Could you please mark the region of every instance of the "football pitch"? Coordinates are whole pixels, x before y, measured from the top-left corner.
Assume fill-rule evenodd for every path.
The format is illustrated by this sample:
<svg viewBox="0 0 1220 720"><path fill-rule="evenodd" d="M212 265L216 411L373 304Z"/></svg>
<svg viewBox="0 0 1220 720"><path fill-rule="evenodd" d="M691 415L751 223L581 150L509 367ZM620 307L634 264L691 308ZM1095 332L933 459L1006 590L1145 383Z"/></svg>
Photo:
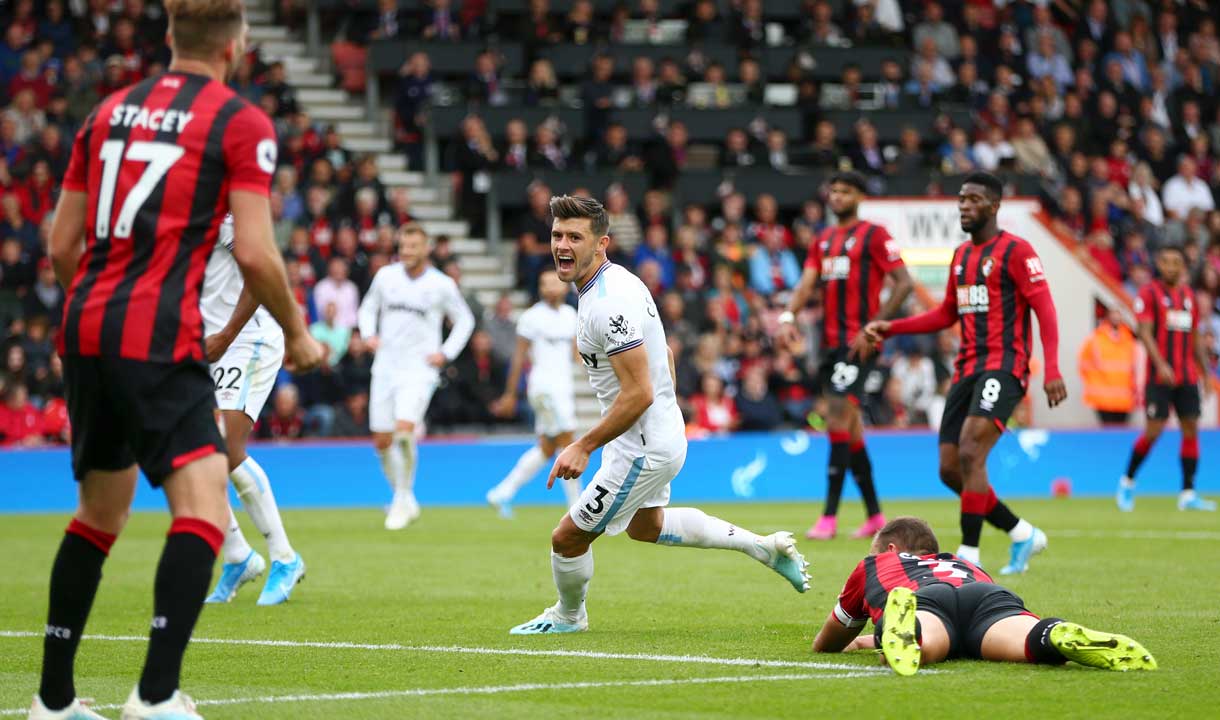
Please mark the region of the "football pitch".
<svg viewBox="0 0 1220 720"><path fill-rule="evenodd" d="M509 637L508 628L533 617L555 599L548 558L549 533L560 513L558 506L518 508L516 520L506 522L486 508L428 508L406 532L387 533L378 510L286 511L290 537L308 563L308 575L287 606L255 607L259 587L248 584L230 605L205 607L186 657L183 684L207 718L743 718L910 717L994 713L1010 717L1207 717L1220 701L1220 586L1214 549L1220 537L1216 514L1179 514L1169 497L1143 497L1135 514L1119 515L1108 500L1017 500L1012 506L1047 531L1051 547L1034 561L1029 574L1007 582L1034 612L1136 636L1154 653L1162 669L1152 673L1108 673L1071 665L1061 668L954 661L904 680L878 665L875 653L815 655L808 648L850 571L867 550L865 541L799 542L811 565L811 591L802 595L761 565L737 553L647 546L619 536L595 544L596 572L589 595L590 631L582 635ZM112 553L77 662L77 691L112 718L138 678L151 611L153 575L169 521L168 514L136 513ZM67 515L7 515L0 519L0 717L23 717L37 686L49 570ZM815 504L709 504L703 509L760 533L788 529L803 534ZM949 551L959 539L955 501L889 502L888 515L915 514L929 518ZM994 570L1007 560L1007 538L989 529L983 539L983 565ZM840 520L850 530L861 512L850 502Z"/></svg>

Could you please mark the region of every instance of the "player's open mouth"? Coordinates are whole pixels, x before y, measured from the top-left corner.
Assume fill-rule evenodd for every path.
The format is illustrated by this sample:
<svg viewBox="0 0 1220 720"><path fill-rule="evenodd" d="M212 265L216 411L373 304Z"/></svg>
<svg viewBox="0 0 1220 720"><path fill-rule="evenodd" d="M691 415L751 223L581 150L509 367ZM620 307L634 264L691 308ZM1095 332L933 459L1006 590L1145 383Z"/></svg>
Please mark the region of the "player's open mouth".
<svg viewBox="0 0 1220 720"><path fill-rule="evenodd" d="M575 264L575 260L574 256L561 254L557 254L555 257L557 269L562 272L566 272L574 269Z"/></svg>

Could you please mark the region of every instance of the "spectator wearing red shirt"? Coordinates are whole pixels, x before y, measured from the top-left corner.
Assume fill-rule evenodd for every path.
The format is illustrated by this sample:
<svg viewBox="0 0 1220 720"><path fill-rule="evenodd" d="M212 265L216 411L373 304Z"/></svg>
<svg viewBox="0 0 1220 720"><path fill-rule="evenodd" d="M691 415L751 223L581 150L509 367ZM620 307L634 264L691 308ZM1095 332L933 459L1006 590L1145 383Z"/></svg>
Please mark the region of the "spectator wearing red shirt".
<svg viewBox="0 0 1220 720"><path fill-rule="evenodd" d="M736 407L732 398L724 394L724 382L714 374L708 373L703 376L701 383L701 392L690 399L695 416L693 423L694 427L700 430L713 433L726 433L735 429L740 421Z"/></svg>
<svg viewBox="0 0 1220 720"><path fill-rule="evenodd" d="M39 411L29 400L27 387L19 382L14 382L5 389L4 402L0 407L0 444L7 445L35 446L43 444L43 423Z"/></svg>
<svg viewBox="0 0 1220 720"><path fill-rule="evenodd" d="M33 225L38 225L42 223L43 219L54 207L56 192L48 163L44 160L38 160L33 163L28 179L17 187L17 196L21 206L22 216Z"/></svg>
<svg viewBox="0 0 1220 720"><path fill-rule="evenodd" d="M36 50L29 50L21 55L20 71L9 81L8 89L10 97L14 97L23 90L29 89L34 93L35 105L40 108L45 108L49 103L53 91L53 87L42 70L42 58Z"/></svg>
<svg viewBox="0 0 1220 720"><path fill-rule="evenodd" d="M1114 242L1111 234L1103 230L1091 232L1087 239L1087 246L1089 254L1098 265L1105 273L1116 281L1121 282L1123 276L1122 267L1114 250Z"/></svg>
<svg viewBox="0 0 1220 720"><path fill-rule="evenodd" d="M790 229L778 221L778 205L776 200L772 195L763 193L756 198L755 219L747 228L747 238L750 242L769 247L768 239L775 238L783 248L791 248L793 244L793 235Z"/></svg>

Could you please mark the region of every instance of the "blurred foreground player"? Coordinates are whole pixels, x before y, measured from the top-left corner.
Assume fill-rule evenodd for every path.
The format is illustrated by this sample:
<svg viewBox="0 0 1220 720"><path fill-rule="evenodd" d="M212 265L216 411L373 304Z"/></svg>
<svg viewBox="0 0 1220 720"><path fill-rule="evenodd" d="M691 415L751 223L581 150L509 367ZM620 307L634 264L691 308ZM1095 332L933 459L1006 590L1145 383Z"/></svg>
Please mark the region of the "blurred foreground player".
<svg viewBox="0 0 1220 720"><path fill-rule="evenodd" d="M675 397L673 356L666 344L664 330L648 288L634 274L606 258L609 221L604 207L594 199L566 196L551 198L552 227L551 247L560 280L579 286L577 346L603 411L599 423L560 452L549 475L548 488L558 479L575 479L585 473L591 452L603 447L601 466L551 535L551 566L559 600L535 618L511 629L509 634L528 635L582 632L589 628L585 600L594 567L591 545L604 533L615 535L624 531L634 540L661 545L737 550L777 572L800 593L809 589L805 563L788 531L761 536L692 508L668 508L670 484L684 464L687 448L683 418Z"/></svg>
<svg viewBox="0 0 1220 720"><path fill-rule="evenodd" d="M529 356L530 370L527 386L527 397L535 417L535 427L538 443L523 454L506 477L486 494L486 499L505 517L512 517L511 503L518 490L536 475L558 450L571 443L576 426L573 375L577 321L576 311L564 301L571 285L560 280L555 270L546 270L538 278L541 300L523 313L517 321L517 341L504 394L498 401L499 412L511 418L517 407L516 392L525 358ZM581 491L579 479L562 480L567 507L574 505Z"/></svg>
<svg viewBox="0 0 1220 720"><path fill-rule="evenodd" d="M973 173L964 180L958 200L962 228L971 238L956 248L943 301L936 309L906 319L871 322L861 334L857 347L864 354L889 335L936 332L960 322L961 344L939 431L940 476L946 485L960 495L962 542L956 554L978 565L981 530L984 519L1009 534L1012 541L1009 563L999 571L1003 575L1026 572L1030 557L1046 547L1046 534L1018 517L998 499L988 480L986 461L1012 413L1025 395L1031 350L1030 310L1037 314L1046 365L1045 393L1052 409L1066 398L1066 390L1059 370L1057 317L1040 259L1027 241L998 228L997 219L1003 188L999 179L987 173Z"/></svg>
<svg viewBox="0 0 1220 720"><path fill-rule="evenodd" d="M1145 430L1134 444L1126 473L1120 480L1117 496L1117 507L1124 512L1134 510L1135 475L1163 430L1171 409L1176 413L1181 429L1180 458L1182 485L1177 507L1183 511L1216 511L1215 502L1199 498L1193 485L1199 460L1198 423L1201 403L1200 385L1204 394L1212 392L1208 378L1199 369L1207 367L1206 346L1199 333L1199 311L1186 278L1185 254L1179 245L1167 245L1158 252L1156 262L1159 277L1143 287L1135 303L1138 325L1138 335L1147 353L1148 364L1145 397L1147 416Z"/></svg>
<svg viewBox="0 0 1220 720"><path fill-rule="evenodd" d="M830 181L828 203L839 223L821 232L811 247L800 282L795 289L785 312L780 315L780 338L789 343L799 340L795 320L816 284L821 282L824 316L820 346L822 354L818 378L823 393L828 396L827 428L830 442L827 469L827 492L822 516L806 534L807 539L829 540L837 534L837 513L847 471L850 469L866 507L867 520L853 533L852 538L869 538L885 524L872 475L872 465L864 441L860 401L875 362L853 350L850 343L870 320L891 318L900 308L914 286L896 244L884 227L858 218L858 209L867 192L867 181L860 173L849 171L835 174ZM881 306L881 294L887 276L893 283L888 300Z"/></svg>
<svg viewBox="0 0 1220 720"><path fill-rule="evenodd" d="M216 400L225 431L229 477L255 527L267 540L272 566L257 604L274 605L287 601L296 584L305 576L305 563L289 542L270 482L262 466L247 453L247 440L275 383L284 355L284 338L282 330L246 289L233 253L235 239L231 214L221 225L218 241L206 268L200 308L206 332L205 348L215 386ZM220 578L205 602L228 603L242 585L257 578L266 568L266 560L249 545L231 508L222 551L223 561Z"/></svg>
<svg viewBox="0 0 1220 720"><path fill-rule="evenodd" d="M214 386L206 366L199 302L204 271L225 214L232 211L238 239L233 253L257 302L267 307L285 331L287 356L301 369L309 369L322 359L322 349L308 334L291 293L274 240L268 196L276 159L276 134L268 117L223 84L244 55L246 26L240 0L168 0L172 60L168 72L111 94L93 111L77 135L52 226L49 248L57 277L67 290L59 352L63 358L72 436L73 471L79 483L79 504L53 564L40 689L28 716L34 720L100 719L75 698L73 660L101 578L102 566L129 513L139 470L166 493L173 519L156 574L149 648L142 676L122 710L124 720L195 720L194 703L178 690L183 655L203 603L228 516L225 450L215 419Z"/></svg>
<svg viewBox="0 0 1220 720"><path fill-rule="evenodd" d="M1116 671L1157 669L1156 661L1142 645L1126 636L1097 631L1057 618L1041 618L1029 612L1019 596L999 585L974 563L949 553L941 553L936 535L924 520L904 516L888 523L875 537L869 555L851 572L835 607L814 640L813 649L818 652L837 652L878 647L890 666L900 675L913 675L920 666L957 658L1059 665L1071 661L1091 667ZM870 618L876 628L872 636L856 638Z"/></svg>

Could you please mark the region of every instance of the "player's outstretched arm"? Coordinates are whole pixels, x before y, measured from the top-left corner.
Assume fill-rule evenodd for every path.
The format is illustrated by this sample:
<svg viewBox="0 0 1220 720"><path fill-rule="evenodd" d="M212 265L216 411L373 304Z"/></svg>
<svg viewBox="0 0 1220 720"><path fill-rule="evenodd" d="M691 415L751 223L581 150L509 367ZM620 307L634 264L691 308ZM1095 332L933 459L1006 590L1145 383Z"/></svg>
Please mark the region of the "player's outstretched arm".
<svg viewBox="0 0 1220 720"><path fill-rule="evenodd" d="M268 197L252 191L235 190L230 193L230 208L234 218L234 257L241 269L246 286L257 301L268 309L284 331L288 356L297 370L307 370L317 366L323 358L322 348L308 333L295 299L290 290L283 262L275 245Z"/></svg>
<svg viewBox="0 0 1220 720"><path fill-rule="evenodd" d="M1050 407L1054 408L1066 399L1067 393L1058 362L1058 335L1057 314L1051 294L1043 285L1043 290L1026 297L1038 320L1040 337L1043 347L1046 370L1044 390Z"/></svg>
<svg viewBox="0 0 1220 720"><path fill-rule="evenodd" d="M783 342L789 344L797 342L799 338L799 332L796 326L796 316L805 306L813 289L817 282L818 276L818 269L807 265L803 270L800 278L790 297L787 308L779 317L778 337Z"/></svg>
<svg viewBox="0 0 1220 720"><path fill-rule="evenodd" d="M87 192L64 189L61 194L55 211L49 239L49 251L56 278L64 288L68 289L78 268L84 247L84 239L87 210Z"/></svg>
<svg viewBox="0 0 1220 720"><path fill-rule="evenodd" d="M852 626L844 625L837 617L833 611L827 618L823 626L814 639L812 648L815 652L826 653L836 653L845 651L851 648L852 644L863 628L863 624Z"/></svg>
<svg viewBox="0 0 1220 720"><path fill-rule="evenodd" d="M441 352L449 363L454 361L466 346L475 328L475 320L472 312L462 295L456 283L452 283L445 302L445 313L452 325L449 333L442 345Z"/></svg>
<svg viewBox="0 0 1220 720"><path fill-rule="evenodd" d="M240 295L230 318L224 327L216 333L205 338L205 354L209 363L218 361L258 309L259 305L248 288L243 285Z"/></svg>
<svg viewBox="0 0 1220 720"><path fill-rule="evenodd" d="M512 417L515 413L517 396L517 392L524 363L531 346L531 341L523 336L518 335L513 355L511 359L509 371L504 391L502 395L497 402L497 408L500 415L504 417Z"/></svg>
<svg viewBox="0 0 1220 720"><path fill-rule="evenodd" d="M563 450L555 462L548 480L548 489L552 486L556 477L567 479L579 477L586 467L591 453L621 435L634 425L654 401L654 392L649 374L647 350L642 343L627 350L609 355L611 366L619 381L621 389L599 422L584 435Z"/></svg>

